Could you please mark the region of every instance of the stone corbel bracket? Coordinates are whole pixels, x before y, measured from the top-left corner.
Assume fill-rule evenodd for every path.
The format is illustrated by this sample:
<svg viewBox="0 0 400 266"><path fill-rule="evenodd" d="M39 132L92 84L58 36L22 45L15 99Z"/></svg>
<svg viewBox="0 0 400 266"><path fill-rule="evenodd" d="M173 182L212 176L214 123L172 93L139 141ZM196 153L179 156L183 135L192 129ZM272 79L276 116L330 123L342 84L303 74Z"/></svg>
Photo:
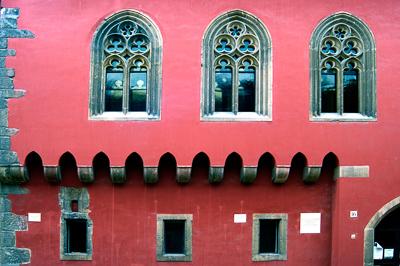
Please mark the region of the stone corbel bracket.
<svg viewBox="0 0 400 266"><path fill-rule="evenodd" d="M92 167L90 166L80 166L82 167L78 167L78 176L81 182L84 183L93 183L94 181L94 172Z"/></svg>
<svg viewBox="0 0 400 266"><path fill-rule="evenodd" d="M159 178L158 175L158 167L144 167L144 182L147 184L153 184L157 183Z"/></svg>
<svg viewBox="0 0 400 266"><path fill-rule="evenodd" d="M177 172L176 179L177 183L182 184L187 184L190 182L191 178L191 167L189 166L185 166L183 167L177 167Z"/></svg>
<svg viewBox="0 0 400 266"><path fill-rule="evenodd" d="M46 180L50 183L60 183L61 181L61 174L60 167L58 166L44 166L44 176Z"/></svg>
<svg viewBox="0 0 400 266"><path fill-rule="evenodd" d="M17 185L27 182L29 180L27 171L26 167L20 166L8 165L10 166L0 166L0 183L4 184L8 184Z"/></svg>
<svg viewBox="0 0 400 266"><path fill-rule="evenodd" d="M219 166L217 167L210 167L209 175L208 180L210 184L218 184L222 182L224 174L224 167Z"/></svg>
<svg viewBox="0 0 400 266"><path fill-rule="evenodd" d="M290 166L275 166L272 171L272 182L275 184L282 184L286 182L288 178L290 170Z"/></svg>
<svg viewBox="0 0 400 266"><path fill-rule="evenodd" d="M306 166L303 171L303 182L306 183L310 184L311 183L315 183L319 179L321 172L322 167L320 166Z"/></svg>
<svg viewBox="0 0 400 266"><path fill-rule="evenodd" d="M126 181L126 176L125 167L111 167L110 170L110 174L112 183L115 184L124 184Z"/></svg>
<svg viewBox="0 0 400 266"><path fill-rule="evenodd" d="M240 176L240 180L242 184L252 184L255 180L257 176L257 168L256 166L253 166L249 167L242 167Z"/></svg>

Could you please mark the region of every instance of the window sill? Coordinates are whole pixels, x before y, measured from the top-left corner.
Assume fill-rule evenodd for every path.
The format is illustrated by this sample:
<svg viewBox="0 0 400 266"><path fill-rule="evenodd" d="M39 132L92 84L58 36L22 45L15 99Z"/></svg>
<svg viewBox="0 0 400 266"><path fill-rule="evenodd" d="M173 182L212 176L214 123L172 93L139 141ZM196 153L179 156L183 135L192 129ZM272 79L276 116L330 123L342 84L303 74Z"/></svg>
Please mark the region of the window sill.
<svg viewBox="0 0 400 266"><path fill-rule="evenodd" d="M63 260L76 260L74 261L83 260L92 260L92 255L87 253L73 252L71 253L66 253L62 254L60 259Z"/></svg>
<svg viewBox="0 0 400 266"><path fill-rule="evenodd" d="M347 113L342 115L335 113L323 113L318 116L312 116L310 117L310 121L317 122L372 122L377 121L377 117L366 116L359 113Z"/></svg>
<svg viewBox="0 0 400 266"><path fill-rule="evenodd" d="M287 255L275 253L258 253L260 254L253 255L252 261L266 261L283 260L287 260Z"/></svg>
<svg viewBox="0 0 400 266"><path fill-rule="evenodd" d="M225 121L229 122L244 121L272 121L272 117L265 115L261 115L254 112L240 112L236 114L235 114L231 112L214 112L213 114L209 115L204 115L201 117L201 121L220 121L218 122Z"/></svg>
<svg viewBox="0 0 400 266"><path fill-rule="evenodd" d="M184 254L180 253L175 254L173 253L167 253L157 257L157 261L168 261L175 262L180 261L187 262L192 261L192 257L189 255Z"/></svg>
<svg viewBox="0 0 400 266"><path fill-rule="evenodd" d="M121 113L123 112L103 112L102 114L96 115L91 115L88 120L101 121L155 121L160 120L160 116L155 115L151 115L146 112L129 112L126 114Z"/></svg>

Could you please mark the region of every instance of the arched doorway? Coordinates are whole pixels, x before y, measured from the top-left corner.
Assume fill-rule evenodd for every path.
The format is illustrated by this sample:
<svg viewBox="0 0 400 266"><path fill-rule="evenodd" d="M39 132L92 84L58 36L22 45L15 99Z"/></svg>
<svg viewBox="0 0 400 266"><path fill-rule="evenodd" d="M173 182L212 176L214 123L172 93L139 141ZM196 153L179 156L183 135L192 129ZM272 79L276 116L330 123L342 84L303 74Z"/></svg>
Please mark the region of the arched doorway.
<svg viewBox="0 0 400 266"><path fill-rule="evenodd" d="M398 197L391 201L384 206L374 215L365 228L364 233L364 266L396 266L400 265L400 197Z"/></svg>

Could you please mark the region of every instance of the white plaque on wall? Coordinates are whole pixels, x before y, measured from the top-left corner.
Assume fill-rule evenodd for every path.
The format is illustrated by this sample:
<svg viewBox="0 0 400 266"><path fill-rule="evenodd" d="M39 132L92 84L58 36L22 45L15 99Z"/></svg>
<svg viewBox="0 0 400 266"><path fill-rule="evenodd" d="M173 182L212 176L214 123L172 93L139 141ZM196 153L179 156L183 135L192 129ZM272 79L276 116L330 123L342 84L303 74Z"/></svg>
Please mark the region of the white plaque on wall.
<svg viewBox="0 0 400 266"><path fill-rule="evenodd" d="M234 214L234 223L246 223L246 214Z"/></svg>
<svg viewBox="0 0 400 266"><path fill-rule="evenodd" d="M41 213L28 213L28 221L31 222L41 222Z"/></svg>
<svg viewBox="0 0 400 266"><path fill-rule="evenodd" d="M321 213L301 213L300 216L300 234L316 233L320 233L321 223Z"/></svg>

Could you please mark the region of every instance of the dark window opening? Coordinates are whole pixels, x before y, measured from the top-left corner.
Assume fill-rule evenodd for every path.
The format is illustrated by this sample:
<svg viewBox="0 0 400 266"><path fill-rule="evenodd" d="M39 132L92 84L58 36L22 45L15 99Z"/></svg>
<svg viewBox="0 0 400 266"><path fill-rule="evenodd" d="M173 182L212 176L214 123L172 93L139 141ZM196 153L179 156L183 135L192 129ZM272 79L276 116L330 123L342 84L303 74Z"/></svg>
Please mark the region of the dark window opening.
<svg viewBox="0 0 400 266"><path fill-rule="evenodd" d="M215 111L218 112L232 112L232 70L228 68L225 68L221 70L217 70L215 73L216 86L215 91Z"/></svg>
<svg viewBox="0 0 400 266"><path fill-rule="evenodd" d="M74 212L78 212L79 210L78 200L73 200L72 199L71 204L70 208L71 206L71 211Z"/></svg>
<svg viewBox="0 0 400 266"><path fill-rule="evenodd" d="M164 220L164 249L166 254L184 254L185 252L184 244L185 242L185 220Z"/></svg>
<svg viewBox="0 0 400 266"><path fill-rule="evenodd" d="M255 110L255 83L256 85L255 78L255 73L254 69L250 69L246 71L239 72L239 82L240 84L238 89L239 91L239 112L254 112Z"/></svg>
<svg viewBox="0 0 400 266"><path fill-rule="evenodd" d="M280 220L272 219L260 219L259 224L260 222L259 239L259 253L279 253L278 248L278 243L279 239L278 238L279 224Z"/></svg>
<svg viewBox="0 0 400 266"><path fill-rule="evenodd" d="M129 101L129 111L146 111L147 91L147 72L146 70L142 70L138 71L131 70L130 75Z"/></svg>
<svg viewBox="0 0 400 266"><path fill-rule="evenodd" d="M123 88L123 74L122 70L118 69L117 70L110 68L108 68L106 74L105 98L105 111L122 111Z"/></svg>
<svg viewBox="0 0 400 266"><path fill-rule="evenodd" d="M67 237L67 253L79 252L80 253L86 253L87 251L87 220L85 219L66 219Z"/></svg>
<svg viewBox="0 0 400 266"><path fill-rule="evenodd" d="M323 70L321 74L321 112L326 113L336 113L337 111L337 96L336 75L336 71L332 69L326 69L328 70Z"/></svg>
<svg viewBox="0 0 400 266"><path fill-rule="evenodd" d="M357 70L349 69L350 70L345 70L343 74L343 87L344 91L343 94L344 108L343 112L346 113L357 113L359 112L358 87L358 74Z"/></svg>

